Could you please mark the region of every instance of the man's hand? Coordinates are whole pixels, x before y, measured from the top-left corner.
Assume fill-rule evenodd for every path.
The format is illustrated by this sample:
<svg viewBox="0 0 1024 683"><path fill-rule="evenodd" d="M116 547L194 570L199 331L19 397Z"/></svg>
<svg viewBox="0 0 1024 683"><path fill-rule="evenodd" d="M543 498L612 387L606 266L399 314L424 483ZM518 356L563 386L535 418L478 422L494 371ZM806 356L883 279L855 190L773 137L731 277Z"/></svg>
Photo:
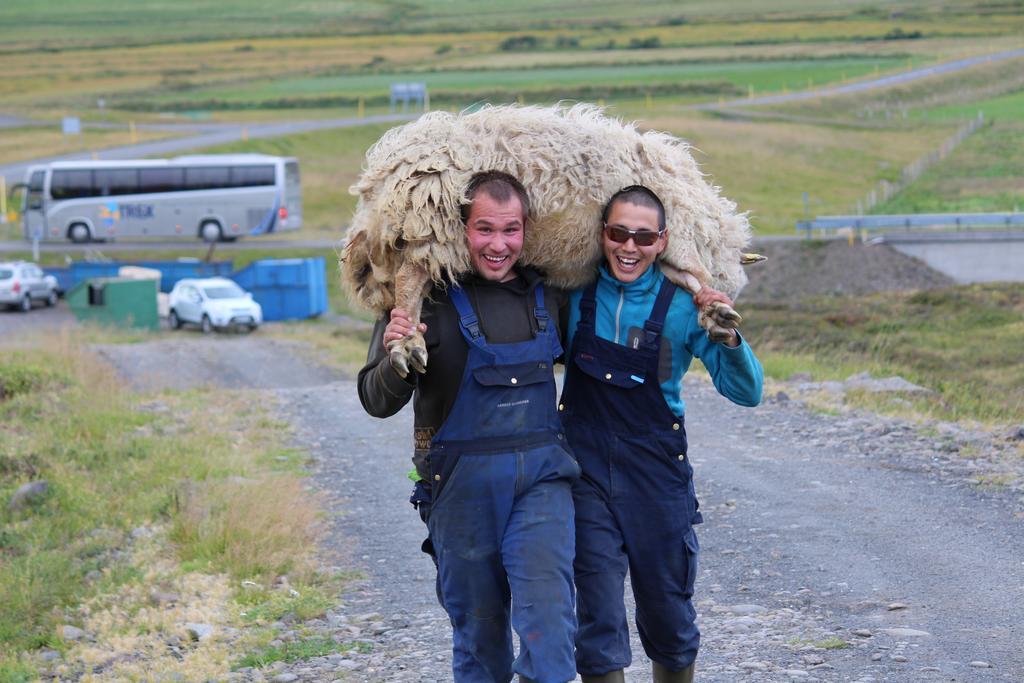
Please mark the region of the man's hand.
<svg viewBox="0 0 1024 683"><path fill-rule="evenodd" d="M421 334L425 332L427 328L426 323L419 323L418 327L415 327L408 312L403 309L395 308L390 313L390 320L385 328L383 336L383 343L386 349L390 349L389 345L413 334L417 329Z"/></svg>
<svg viewBox="0 0 1024 683"><path fill-rule="evenodd" d="M703 286L700 291L693 295L693 300L699 309L704 309L710 306L713 302L717 301L723 303L729 307L733 307L733 301L725 294L708 286Z"/></svg>

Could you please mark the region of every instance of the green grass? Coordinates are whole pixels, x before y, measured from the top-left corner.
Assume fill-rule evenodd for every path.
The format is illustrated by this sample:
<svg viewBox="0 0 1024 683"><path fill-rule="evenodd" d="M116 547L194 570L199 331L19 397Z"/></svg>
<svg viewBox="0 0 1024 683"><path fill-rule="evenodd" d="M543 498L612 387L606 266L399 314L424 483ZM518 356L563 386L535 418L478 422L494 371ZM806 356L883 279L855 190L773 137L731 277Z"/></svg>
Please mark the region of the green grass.
<svg viewBox="0 0 1024 683"><path fill-rule="evenodd" d="M475 94L488 95L505 92L507 100L514 100L519 93L558 91L560 87L571 92L585 85L639 86L653 88L667 84L689 83L718 88L727 96L731 93L718 84L729 84L745 95L751 87L757 93L804 88L810 83L819 85L905 66L905 60L867 58L828 59L711 63L707 64L638 64L494 70L464 70L367 74L327 77L278 79L239 88L218 87L214 90L162 94L146 99L151 107L194 108L206 97L223 104L242 103L257 109L263 103L293 100L299 102L306 98L341 95L386 97L392 82L425 81L434 101L450 99L455 92L468 100L461 105L471 104Z"/></svg>
<svg viewBox="0 0 1024 683"><path fill-rule="evenodd" d="M1015 283L963 286L922 292L891 292L858 298L818 298L791 304L744 309L744 330L762 360L769 376L784 380L796 371L810 371L815 379L843 379L855 370L867 370L876 376L898 375L936 392L927 396L911 395L906 396L922 413L949 420L971 419L999 423L1015 422L1024 412L1024 364L1020 364L1020 340L1024 334L1024 291ZM878 396L864 396L867 407L884 407Z"/></svg>
<svg viewBox="0 0 1024 683"><path fill-rule="evenodd" d="M924 114L927 120L964 120L975 116L978 112L982 112L986 119L1001 122L1013 121L1018 122L1024 122L1024 90L980 101L942 106L927 110Z"/></svg>
<svg viewBox="0 0 1024 683"><path fill-rule="evenodd" d="M1010 151L1024 149L1024 120L996 120L994 124L983 128L967 139L945 160L934 166L916 181L889 201L876 207L873 213L886 214L940 212L998 212L1019 211L1024 205L1024 156Z"/></svg>
<svg viewBox="0 0 1024 683"><path fill-rule="evenodd" d="M260 409L226 396L198 393L162 395L163 410L151 410L144 399L124 390L113 373L88 351L84 339L66 334L40 342L32 351L6 351L0 366L0 380L7 389L0 398L0 500L6 501L22 483L44 479L50 487L44 498L18 511L0 507L0 644L0 674L13 681L25 665L20 654L43 646L63 648L56 629L60 623L76 623L74 608L91 597L123 594L119 588L150 580L149 567L134 565L131 530L141 525L166 525L174 531L177 546L163 551L206 571L250 577L267 586L272 578L288 572L307 594L294 608L297 614L310 612L316 595L321 605L326 586L306 571L304 561L312 546L310 532L316 513L311 497L288 463L279 463L281 425L265 419ZM265 602L280 599L266 594Z"/></svg>
<svg viewBox="0 0 1024 683"><path fill-rule="evenodd" d="M0 44L86 45L119 42L137 43L152 40L157 26L163 41L191 41L230 37L289 35L314 35L451 30L476 30L483 26L509 31L531 29L673 24L684 27L688 22L729 21L766 22L803 17L898 25L904 28L940 26L947 31L961 30L992 13L1010 15L1014 9L976 0L947 7L930 8L917 0L893 0L881 8L866 0L757 0L740 4L699 0L684 4L663 0L637 4L609 2L586 3L575 0L515 0L500 3L459 0L442 3L418 0L397 4L380 0L363 0L327 4L313 0L297 0L282 14L279 5L269 0L196 0L184 5L147 0L76 0L58 3L35 3L30 0L7 0L0 12Z"/></svg>
<svg viewBox="0 0 1024 683"><path fill-rule="evenodd" d="M279 646L269 646L244 656L235 663L233 668L238 669L246 667L252 667L263 668L277 661L290 662L301 661L336 653L357 652L361 654L372 652L372 645L363 642L351 643L340 643L330 638L316 637L285 643Z"/></svg>

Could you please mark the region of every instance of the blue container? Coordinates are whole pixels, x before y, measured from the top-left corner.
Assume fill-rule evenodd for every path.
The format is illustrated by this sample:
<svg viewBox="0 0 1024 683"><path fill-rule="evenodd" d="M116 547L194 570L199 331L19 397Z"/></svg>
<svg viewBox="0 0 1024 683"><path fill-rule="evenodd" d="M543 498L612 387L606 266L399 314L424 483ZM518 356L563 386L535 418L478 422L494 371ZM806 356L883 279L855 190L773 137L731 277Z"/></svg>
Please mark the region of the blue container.
<svg viewBox="0 0 1024 683"><path fill-rule="evenodd" d="M47 267L43 269L45 274L54 276L57 280L59 289L61 293L65 293L71 290L77 283L74 279L73 273L69 267Z"/></svg>
<svg viewBox="0 0 1024 683"><path fill-rule="evenodd" d="M86 262L73 262L63 276L53 273L57 277L62 289L66 292L82 281L97 277L116 277L122 266L138 266L161 271L160 292L169 293L178 280L186 278L199 278L219 276L229 278L233 268L233 261L222 261L207 263L194 259L185 260ZM67 280L67 286L63 285Z"/></svg>
<svg viewBox="0 0 1024 683"><path fill-rule="evenodd" d="M239 285L253 294L254 299L261 305L265 320L304 319L319 316L327 310L327 297L325 261L323 257L259 260L230 276Z"/></svg>

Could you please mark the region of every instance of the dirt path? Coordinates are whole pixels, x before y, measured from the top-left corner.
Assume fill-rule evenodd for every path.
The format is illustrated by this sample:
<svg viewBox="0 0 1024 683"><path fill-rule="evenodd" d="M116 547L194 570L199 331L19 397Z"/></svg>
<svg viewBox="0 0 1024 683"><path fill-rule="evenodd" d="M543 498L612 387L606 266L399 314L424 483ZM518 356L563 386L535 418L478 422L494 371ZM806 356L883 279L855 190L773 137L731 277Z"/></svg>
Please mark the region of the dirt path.
<svg viewBox="0 0 1024 683"><path fill-rule="evenodd" d="M1024 520L1024 478L998 490L978 487L976 476L1012 445L954 429L924 437L903 423L872 415L823 416L781 396L752 411L730 405L701 380L686 382L687 426L705 523L698 531L703 551L696 600L704 639L698 666L702 681L1024 681ZM337 609L305 626L310 630L368 643L368 652L296 662L263 672L243 671L234 676L241 680L450 681L450 628L433 595L434 566L418 549L425 530L407 501L411 426L409 410L386 421L364 416L353 383L318 369L293 348L256 337L199 341L211 353L226 353L224 364L209 359L207 380L238 386L234 360L242 352L278 357L290 378L300 377L295 367L306 366L305 380L263 390L295 427L295 440L315 457L313 481L327 496L332 529L325 539L325 564L359 569L365 578L354 583ZM104 350L133 360L119 365L130 375L145 364L146 344ZM634 642L634 664L626 677L631 681L649 681L649 669L638 643ZM154 359L167 351L153 346Z"/></svg>

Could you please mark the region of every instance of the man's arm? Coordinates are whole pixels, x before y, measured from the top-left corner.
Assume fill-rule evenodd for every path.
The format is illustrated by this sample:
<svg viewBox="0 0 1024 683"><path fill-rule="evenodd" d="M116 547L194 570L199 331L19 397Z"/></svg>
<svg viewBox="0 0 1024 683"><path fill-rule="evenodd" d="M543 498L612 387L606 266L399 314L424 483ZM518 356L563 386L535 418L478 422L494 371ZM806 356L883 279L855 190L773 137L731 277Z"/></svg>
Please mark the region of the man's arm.
<svg viewBox="0 0 1024 683"><path fill-rule="evenodd" d="M749 407L758 405L761 401L763 388L763 369L749 345L737 331L733 342L736 346L713 342L707 336L705 330L698 325L695 316L690 325L688 344L693 355L701 360L708 371L718 392L736 404Z"/></svg>
<svg viewBox="0 0 1024 683"><path fill-rule="evenodd" d="M364 411L375 417L388 417L397 413L406 405L413 395L416 385L417 373L410 373L408 380L401 378L390 364L387 352L383 342L385 330L390 320L390 316L379 319L375 325L369 347L367 361L358 374L358 392Z"/></svg>

